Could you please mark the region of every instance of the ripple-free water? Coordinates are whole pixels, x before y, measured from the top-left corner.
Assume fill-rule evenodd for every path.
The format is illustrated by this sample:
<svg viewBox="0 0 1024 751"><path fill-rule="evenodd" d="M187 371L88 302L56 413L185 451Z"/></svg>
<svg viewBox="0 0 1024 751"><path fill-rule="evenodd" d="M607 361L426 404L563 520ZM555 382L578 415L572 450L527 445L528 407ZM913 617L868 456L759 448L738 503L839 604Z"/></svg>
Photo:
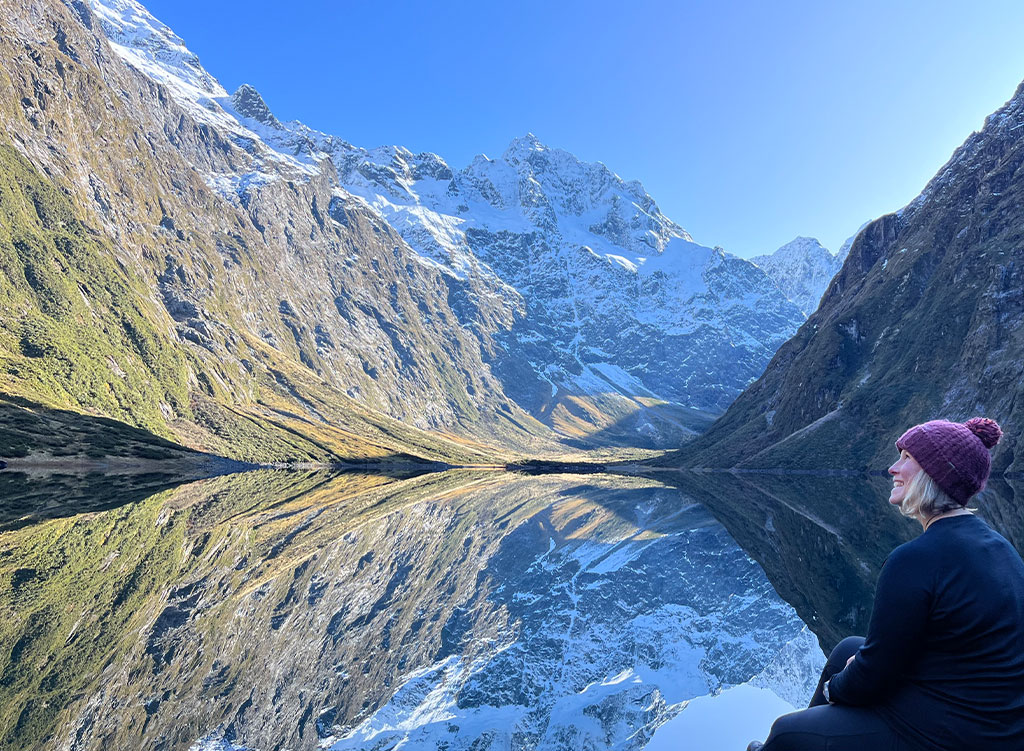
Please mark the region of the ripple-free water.
<svg viewBox="0 0 1024 751"><path fill-rule="evenodd" d="M803 505L770 487L748 497L716 480L714 488L623 477L454 472L409 478L260 471L145 493L130 491L90 500L63 477L48 502L45 480L24 480L24 494L7 477L6 492L44 513L39 518L5 519L0 531L0 676L0 725L5 749L504 749L731 749L765 735L773 716L807 702L824 656L801 616L826 635L819 612L840 622L849 609L852 626L864 607L827 591L827 582L873 581L881 561L873 548L861 554L854 525L812 501ZM889 523L869 494L855 528ZM801 587L809 571L845 566L812 586ZM881 550L900 540L875 533ZM792 599L801 615L777 594L773 581ZM769 568L770 578L737 540Z"/></svg>

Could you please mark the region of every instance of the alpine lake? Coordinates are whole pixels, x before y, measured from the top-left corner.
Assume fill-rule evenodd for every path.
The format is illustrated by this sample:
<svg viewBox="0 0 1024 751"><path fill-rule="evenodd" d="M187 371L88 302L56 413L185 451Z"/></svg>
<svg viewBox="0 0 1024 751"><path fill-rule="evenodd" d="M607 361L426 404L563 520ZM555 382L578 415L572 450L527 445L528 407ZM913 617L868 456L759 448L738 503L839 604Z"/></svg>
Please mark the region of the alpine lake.
<svg viewBox="0 0 1024 751"><path fill-rule="evenodd" d="M643 476L544 474L467 470L401 475L288 471L267 469L179 484L169 475L0 474L0 749L241 751L281 749L463 750L508 749L735 749L765 735L774 716L806 704L828 649L846 634L865 632L877 573L890 550L920 530L889 507L887 477L658 472ZM1024 531L1013 513L1024 487L993 480L979 503L980 513L1021 549Z"/></svg>

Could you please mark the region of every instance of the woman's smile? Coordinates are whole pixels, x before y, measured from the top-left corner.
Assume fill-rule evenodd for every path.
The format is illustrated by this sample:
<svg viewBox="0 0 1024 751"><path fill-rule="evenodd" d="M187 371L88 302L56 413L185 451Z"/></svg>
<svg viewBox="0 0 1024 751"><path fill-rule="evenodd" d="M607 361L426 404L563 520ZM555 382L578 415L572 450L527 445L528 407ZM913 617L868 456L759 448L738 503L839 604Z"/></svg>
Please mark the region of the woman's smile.
<svg viewBox="0 0 1024 751"><path fill-rule="evenodd" d="M905 497L906 486L921 470L920 464L904 449L899 458L888 470L893 479L893 485L890 495L889 502L894 505L900 505Z"/></svg>

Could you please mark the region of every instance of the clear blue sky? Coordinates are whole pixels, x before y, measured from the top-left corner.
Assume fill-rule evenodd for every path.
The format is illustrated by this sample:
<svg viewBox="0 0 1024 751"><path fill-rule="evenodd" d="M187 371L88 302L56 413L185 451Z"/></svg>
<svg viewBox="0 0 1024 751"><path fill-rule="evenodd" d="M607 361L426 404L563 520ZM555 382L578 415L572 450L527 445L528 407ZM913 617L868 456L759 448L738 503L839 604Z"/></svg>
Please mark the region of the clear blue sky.
<svg viewBox="0 0 1024 751"><path fill-rule="evenodd" d="M550 146L564 148L589 161L602 161L625 179L639 179L664 212L702 242L745 256L770 251L798 235L815 236L833 251L863 222L907 204L985 116L1006 102L1024 77L1024 2L1016 0L969 2L753 2L498 2L430 0L395 2L295 0L274 3L197 0L150 0L142 4L173 28L230 92L244 81L257 87L279 119L297 119L366 148L389 143L438 153L458 169L478 153L499 156L512 138L531 131Z"/></svg>

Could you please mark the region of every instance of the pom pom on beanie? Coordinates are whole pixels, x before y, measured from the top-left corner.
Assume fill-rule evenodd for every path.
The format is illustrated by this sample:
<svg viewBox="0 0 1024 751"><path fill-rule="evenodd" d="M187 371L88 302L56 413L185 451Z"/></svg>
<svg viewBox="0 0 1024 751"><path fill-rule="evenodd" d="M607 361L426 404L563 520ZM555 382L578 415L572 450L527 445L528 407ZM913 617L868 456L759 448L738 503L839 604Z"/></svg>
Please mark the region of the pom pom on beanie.
<svg viewBox="0 0 1024 751"><path fill-rule="evenodd" d="M944 420L934 420L912 427L897 440L896 445L899 450L906 450L945 493L964 506L972 496L984 489L991 467L990 449L998 443L1002 435L1002 430L996 422L987 418L975 417L964 423L956 423Z"/></svg>
<svg viewBox="0 0 1024 751"><path fill-rule="evenodd" d="M967 428L979 438L987 449L992 449L1001 439L1003 432L998 424L993 420L986 418L977 417L969 420L964 424Z"/></svg>

